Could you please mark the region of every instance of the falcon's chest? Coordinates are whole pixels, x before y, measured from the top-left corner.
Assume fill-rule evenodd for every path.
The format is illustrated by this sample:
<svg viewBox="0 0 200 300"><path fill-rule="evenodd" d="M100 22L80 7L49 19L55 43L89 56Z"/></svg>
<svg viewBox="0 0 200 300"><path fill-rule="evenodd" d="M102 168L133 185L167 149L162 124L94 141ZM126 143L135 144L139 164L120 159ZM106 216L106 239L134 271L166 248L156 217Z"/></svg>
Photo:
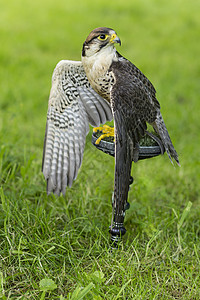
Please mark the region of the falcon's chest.
<svg viewBox="0 0 200 300"><path fill-rule="evenodd" d="M115 80L112 71L109 71L110 66L112 63L113 59L113 55L95 55L97 56L82 58L82 60L83 64L86 75L93 89L100 95L104 98L108 100L110 100L110 94L113 84L114 86Z"/></svg>

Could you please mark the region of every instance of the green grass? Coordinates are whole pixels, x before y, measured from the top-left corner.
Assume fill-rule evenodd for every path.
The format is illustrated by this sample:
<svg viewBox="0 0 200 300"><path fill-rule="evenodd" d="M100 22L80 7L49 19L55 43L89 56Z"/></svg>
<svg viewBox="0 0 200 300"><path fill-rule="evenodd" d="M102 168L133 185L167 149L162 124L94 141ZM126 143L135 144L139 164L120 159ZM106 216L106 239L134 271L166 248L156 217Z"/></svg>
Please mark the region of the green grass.
<svg viewBox="0 0 200 300"><path fill-rule="evenodd" d="M200 171L199 149L200 145L199 99L200 89L199 28L200 24L199 13L200 6L199 1L145 0L107 1L103 0L99 3L91 0L83 1L46 0L42 1L0 1L1 6L0 15L0 175L0 298L5 299L184 299L200 299L200 213L200 198L199 193ZM99 26L106 26L114 28L122 40L121 54L133 61L148 77L155 85L165 121L180 158L181 168L174 168L166 156L139 162L132 167L132 174L135 180L129 195L130 209L126 214L125 225L127 231L119 251L110 252L108 228L111 218L111 194L113 189L114 169L114 159L95 149L91 142L91 132L88 136L82 168L72 188L68 189L65 197L46 196L45 182L41 173L42 150L45 127L48 97L51 83L51 76L56 63L62 59L80 60L82 42L91 30Z"/></svg>

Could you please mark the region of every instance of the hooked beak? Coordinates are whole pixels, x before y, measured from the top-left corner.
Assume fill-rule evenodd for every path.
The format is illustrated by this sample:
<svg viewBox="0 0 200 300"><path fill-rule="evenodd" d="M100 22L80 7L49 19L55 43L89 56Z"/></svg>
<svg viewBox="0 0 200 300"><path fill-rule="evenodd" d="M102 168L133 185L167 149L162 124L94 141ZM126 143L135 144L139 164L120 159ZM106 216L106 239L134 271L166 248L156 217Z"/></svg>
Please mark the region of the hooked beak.
<svg viewBox="0 0 200 300"><path fill-rule="evenodd" d="M110 43L115 44L113 43L117 43L120 44L121 47L121 42L120 38L115 34L113 34L110 39Z"/></svg>

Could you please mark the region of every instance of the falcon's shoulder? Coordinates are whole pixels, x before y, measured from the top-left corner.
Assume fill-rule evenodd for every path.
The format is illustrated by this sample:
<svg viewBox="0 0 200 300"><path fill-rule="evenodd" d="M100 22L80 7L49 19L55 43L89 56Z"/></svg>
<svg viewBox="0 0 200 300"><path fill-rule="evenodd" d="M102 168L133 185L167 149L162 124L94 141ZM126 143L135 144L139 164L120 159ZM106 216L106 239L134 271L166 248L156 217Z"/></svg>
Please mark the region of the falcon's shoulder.
<svg viewBox="0 0 200 300"><path fill-rule="evenodd" d="M112 119L112 114L110 104L93 90L89 83L81 62L75 61L64 60L59 62L54 70L52 78L52 85L49 98L46 129L43 154L43 164L42 168L47 184L47 189L48 193L53 192L58 194L65 193L66 185L71 186L73 181L76 177L82 161L83 154L85 143L85 138L89 130L89 122L93 127Z"/></svg>
<svg viewBox="0 0 200 300"><path fill-rule="evenodd" d="M129 87L129 91L131 88L136 89L140 89L145 94L149 96L145 99L151 102L154 106L160 109L160 105L157 99L156 98L156 91L153 85L149 79L131 62L122 56L117 52L118 59L117 61L113 61L110 68L114 74L115 78L118 83L123 81L128 83Z"/></svg>

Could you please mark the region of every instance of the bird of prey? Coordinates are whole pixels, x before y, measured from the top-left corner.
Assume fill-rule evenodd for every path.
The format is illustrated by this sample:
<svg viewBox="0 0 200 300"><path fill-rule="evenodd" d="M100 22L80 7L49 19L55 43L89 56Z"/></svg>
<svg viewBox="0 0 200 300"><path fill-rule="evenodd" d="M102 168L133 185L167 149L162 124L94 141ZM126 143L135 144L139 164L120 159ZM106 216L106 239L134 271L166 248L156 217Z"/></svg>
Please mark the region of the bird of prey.
<svg viewBox="0 0 200 300"><path fill-rule="evenodd" d="M82 50L82 61L74 61L64 60L59 62L53 73L51 90L49 99L46 130L44 145L43 164L42 170L47 182L47 193L65 194L67 186L71 186L76 177L81 165L85 143L85 139L89 129L89 123L93 126L98 126L114 118L115 152L115 174L114 195L115 209L120 215L120 210L125 205L128 193L132 161L138 161L139 145L140 138L146 134L148 122L159 136L171 162L173 158L179 166L178 156L171 141L160 111L160 105L156 97L156 91L153 85L139 69L116 51L115 44L122 44L114 29L102 27L93 30L85 40Z"/></svg>

